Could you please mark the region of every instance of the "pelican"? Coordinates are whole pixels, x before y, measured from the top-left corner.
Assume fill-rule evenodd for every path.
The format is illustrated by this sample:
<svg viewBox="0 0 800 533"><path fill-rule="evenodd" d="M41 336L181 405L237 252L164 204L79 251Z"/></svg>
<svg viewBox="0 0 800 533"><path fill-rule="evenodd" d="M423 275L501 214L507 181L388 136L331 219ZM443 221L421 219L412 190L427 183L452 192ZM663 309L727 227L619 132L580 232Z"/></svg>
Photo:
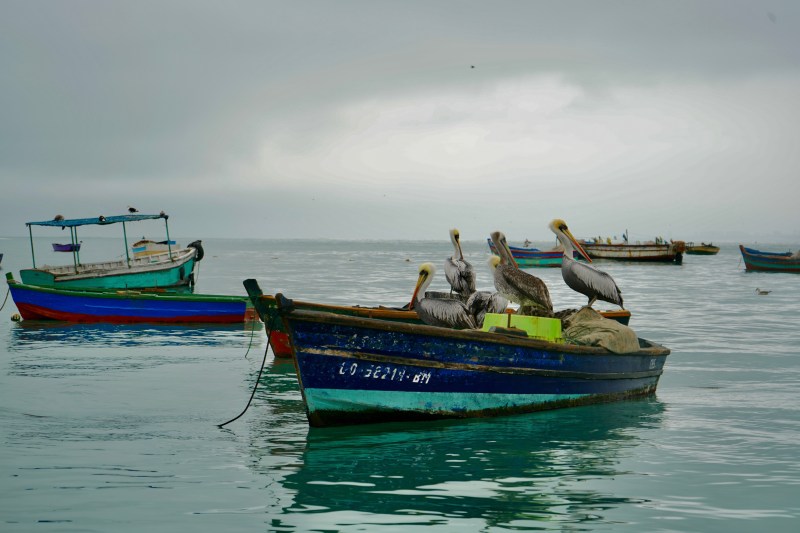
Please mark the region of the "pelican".
<svg viewBox="0 0 800 533"><path fill-rule="evenodd" d="M453 291L459 295L462 299L467 299L476 289L476 275L473 266L468 262L464 258L460 243L460 234L458 229L451 229L449 233L454 249L453 255L445 260L444 268L445 276Z"/></svg>
<svg viewBox="0 0 800 533"><path fill-rule="evenodd" d="M589 262L592 262L587 253L574 237L563 220L555 218L549 225L550 230L554 232L564 249L561 268L562 276L566 284L575 291L585 295L589 299L586 307L591 307L597 299L618 305L624 309L621 292L614 280L608 273L600 271L592 266L574 260L573 255L575 250Z"/></svg>
<svg viewBox="0 0 800 533"><path fill-rule="evenodd" d="M132 214L138 212L138 211L139 210L134 207L128 206L128 212Z"/></svg>
<svg viewBox="0 0 800 533"><path fill-rule="evenodd" d="M478 327L482 327L486 313L501 313L505 311L508 305L508 300L498 292L480 291L476 291L469 296L466 305L476 322ZM496 256L491 256L489 260L489 265L492 273L500 262L500 258Z"/></svg>
<svg viewBox="0 0 800 533"><path fill-rule="evenodd" d="M475 320L464 303L460 300L448 298L432 298L423 296L437 271L432 263L424 263L420 266L418 280L409 307L417 312L418 317L426 324L436 326L460 329L473 329L478 328Z"/></svg>
<svg viewBox="0 0 800 533"><path fill-rule="evenodd" d="M509 301L518 303L521 307L533 308L536 314L543 313L548 316L552 316L553 307L549 292L545 283L540 279L519 269L508 246L505 235L501 232L496 231L491 234L492 240L501 258L494 268L494 285L498 292ZM525 312L531 312L527 308Z"/></svg>

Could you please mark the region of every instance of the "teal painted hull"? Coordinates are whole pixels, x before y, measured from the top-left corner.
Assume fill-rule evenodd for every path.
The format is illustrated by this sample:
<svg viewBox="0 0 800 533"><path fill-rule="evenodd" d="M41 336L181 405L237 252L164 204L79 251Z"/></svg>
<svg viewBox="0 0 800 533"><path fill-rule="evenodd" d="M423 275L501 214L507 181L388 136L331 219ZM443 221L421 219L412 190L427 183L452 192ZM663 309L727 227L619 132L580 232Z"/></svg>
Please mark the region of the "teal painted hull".
<svg viewBox="0 0 800 533"><path fill-rule="evenodd" d="M355 416L366 411L385 411L390 414L397 412L424 412L431 416L441 415L448 416L455 412L465 413L523 409L531 405L545 405L563 402L579 401L588 394L517 394L489 393L481 394L457 392L422 393L412 394L396 391L349 390L320 388L314 389L305 388L305 399L309 412L350 412Z"/></svg>
<svg viewBox="0 0 800 533"><path fill-rule="evenodd" d="M104 269L99 267L103 263L92 265L80 265L76 274L73 267L58 267L51 269L24 269L19 271L22 283L35 286L71 289L89 289L93 288L112 289L129 289L186 286L193 283L193 274L196 262L194 250L178 256L175 261L165 261L149 264L143 261L132 262L130 269L124 262L105 263L108 267Z"/></svg>

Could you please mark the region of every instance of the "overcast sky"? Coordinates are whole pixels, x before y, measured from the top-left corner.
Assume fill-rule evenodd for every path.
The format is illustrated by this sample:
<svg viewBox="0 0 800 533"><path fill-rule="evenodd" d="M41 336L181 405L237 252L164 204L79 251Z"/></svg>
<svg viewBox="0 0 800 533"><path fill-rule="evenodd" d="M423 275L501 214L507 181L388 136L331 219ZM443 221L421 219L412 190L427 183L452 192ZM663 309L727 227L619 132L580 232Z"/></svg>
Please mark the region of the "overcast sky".
<svg viewBox="0 0 800 533"><path fill-rule="evenodd" d="M552 240L547 224L555 216L566 220L576 236L614 235L627 228L633 238L800 243L800 1L374 1L62 1L0 0L0 236L26 235L25 221L122 214L130 204L144 213L169 212L171 233L203 237L448 239L447 229L458 226L464 240L479 240L499 228L512 240Z"/></svg>

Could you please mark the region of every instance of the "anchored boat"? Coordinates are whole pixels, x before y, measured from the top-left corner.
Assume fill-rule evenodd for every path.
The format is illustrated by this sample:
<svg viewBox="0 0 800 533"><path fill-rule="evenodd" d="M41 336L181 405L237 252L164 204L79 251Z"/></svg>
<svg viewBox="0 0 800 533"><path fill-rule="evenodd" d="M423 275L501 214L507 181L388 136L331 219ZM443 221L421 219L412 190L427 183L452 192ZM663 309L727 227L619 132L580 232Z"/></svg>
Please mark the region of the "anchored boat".
<svg viewBox="0 0 800 533"><path fill-rule="evenodd" d="M496 416L618 400L654 394L669 350L660 345L640 338L637 351L622 354L610 352L604 348L555 342L491 331L461 330L299 309L290 301L277 294L279 311L289 333L300 387L310 426L326 426L395 421Z"/></svg>
<svg viewBox="0 0 800 533"><path fill-rule="evenodd" d="M796 253L788 252L767 252L754 249L739 245L740 250L745 264L746 271L760 271L800 273L800 251Z"/></svg>
<svg viewBox="0 0 800 533"><path fill-rule="evenodd" d="M69 288L105 288L128 289L181 286L193 284L195 264L202 258L203 253L200 241L196 241L183 248L174 248L168 244L167 251L148 255L130 257L127 237L127 223L163 218L169 243L168 215L162 213L158 215L146 215L138 214L78 219L65 219L61 217L52 220L26 223L30 236L33 268L20 270L20 277L24 284L48 287ZM81 263L77 230L80 226L121 224L123 231L125 259L91 263ZM73 265L55 266L37 266L34 252L32 226L56 227L70 230L73 259Z"/></svg>
<svg viewBox="0 0 800 533"><path fill-rule="evenodd" d="M249 300L245 297L197 294L159 289L126 290L106 289L69 289L34 286L16 282L9 272L6 276L11 297L24 320L54 320L85 323L163 323L167 324L190 323L212 323L217 324L240 323L245 321Z"/></svg>

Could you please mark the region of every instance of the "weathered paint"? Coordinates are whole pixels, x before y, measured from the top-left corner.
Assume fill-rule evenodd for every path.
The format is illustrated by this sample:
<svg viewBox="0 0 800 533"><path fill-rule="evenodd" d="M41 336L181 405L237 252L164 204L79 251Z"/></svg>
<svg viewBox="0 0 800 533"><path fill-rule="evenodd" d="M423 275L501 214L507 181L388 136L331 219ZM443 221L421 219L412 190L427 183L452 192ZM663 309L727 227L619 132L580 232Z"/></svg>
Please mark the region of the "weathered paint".
<svg viewBox="0 0 800 533"><path fill-rule="evenodd" d="M27 320L55 320L79 322L134 323L139 322L162 323L244 323L247 300L243 297L215 295L177 294L151 294L132 291L88 291L56 289L30 286L8 281L11 295L22 317Z"/></svg>
<svg viewBox="0 0 800 533"><path fill-rule="evenodd" d="M295 354L298 377L311 424L320 426L394 420L484 416L525 412L615 400L654 393L669 349L643 342L643 349L633 354L612 354L602 349L559 344L476 331L462 331L305 311L293 311L285 316Z"/></svg>
<svg viewBox="0 0 800 533"><path fill-rule="evenodd" d="M602 259L643 262L673 262L680 263L686 247L684 241L676 241L665 244L624 244L580 243L592 259Z"/></svg>
<svg viewBox="0 0 800 533"><path fill-rule="evenodd" d="M292 352L289 337L279 314L275 297L271 295L264 295L255 280L247 279L244 283L254 307L267 328L274 333L270 338L270 345L276 357L292 357ZM423 324L414 311L380 307L340 306L294 300L293 305L299 309L310 310L385 320L416 324ZM614 311L599 311L603 316L627 325L631 316L629 310L618 310Z"/></svg>

